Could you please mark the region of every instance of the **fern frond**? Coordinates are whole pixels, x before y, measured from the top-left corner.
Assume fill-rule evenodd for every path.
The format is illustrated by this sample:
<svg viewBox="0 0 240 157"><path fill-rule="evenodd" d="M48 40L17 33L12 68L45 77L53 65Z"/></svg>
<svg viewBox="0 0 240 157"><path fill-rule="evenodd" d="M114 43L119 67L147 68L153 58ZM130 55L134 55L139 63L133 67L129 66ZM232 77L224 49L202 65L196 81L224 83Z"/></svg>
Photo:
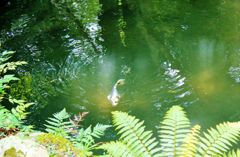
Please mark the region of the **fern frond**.
<svg viewBox="0 0 240 157"><path fill-rule="evenodd" d="M14 103L12 104L16 103L19 105L15 108L12 108L11 111L19 120L23 120L26 119L26 118L29 113L29 112L26 111L27 109L28 108L35 103L26 103L26 101L24 100L20 100L14 99L10 97L9 98L9 102Z"/></svg>
<svg viewBox="0 0 240 157"><path fill-rule="evenodd" d="M181 157L194 157L196 153L197 147L199 140L200 127L201 128L199 125L195 125L191 130L191 131L185 138L181 147L181 152L182 152L180 156Z"/></svg>
<svg viewBox="0 0 240 157"><path fill-rule="evenodd" d="M112 112L113 116L113 123L116 128L116 130L119 130L117 134L121 134L120 139L121 140L133 151L136 156L140 156L149 157L156 155L157 152L159 152L159 148L155 147L159 144L156 140L156 138L152 138L152 132L150 131L145 131L145 126L142 126L144 122L139 120L134 117L127 114L127 113L117 111L113 111L115 112Z"/></svg>
<svg viewBox="0 0 240 157"><path fill-rule="evenodd" d="M13 128L18 128L22 126L22 122L20 121L19 120L19 119L8 110L2 106L1 105L0 103L0 128L6 129L7 130Z"/></svg>
<svg viewBox="0 0 240 157"><path fill-rule="evenodd" d="M7 61L12 57L15 52L16 51L5 51L1 53L0 54L0 73L3 74L7 72L9 70L15 70L17 66L23 65L28 63L24 61L9 62L5 62Z"/></svg>
<svg viewBox="0 0 240 157"><path fill-rule="evenodd" d="M90 134L94 137L97 138L101 138L104 134L104 133L106 130L107 129L111 127L111 125L109 125L97 124L93 129L92 133Z"/></svg>
<svg viewBox="0 0 240 157"><path fill-rule="evenodd" d="M45 121L48 123L44 125L48 128L44 129L49 133L50 133L62 136L67 138L70 131L69 129L73 127L73 125L69 120L70 115L67 113L65 107L63 110L57 113L53 114L53 118L47 118L49 119Z"/></svg>
<svg viewBox="0 0 240 157"><path fill-rule="evenodd" d="M173 106L173 107L169 109L164 117L164 119L160 124L159 136L160 138L161 143L162 155L160 156L179 156L181 151L179 146L181 145L183 141L186 136L190 131L190 122L188 118L186 117L185 112L184 112L182 107L178 106Z"/></svg>
<svg viewBox="0 0 240 157"><path fill-rule="evenodd" d="M133 154L131 149L125 144L123 142L117 141L116 142L112 141L112 142L102 144L102 145L97 148L101 149L106 150L108 155L111 157L138 157Z"/></svg>
<svg viewBox="0 0 240 157"><path fill-rule="evenodd" d="M86 129L84 130L83 128L79 130L78 134L77 135L74 139L75 142L80 143L85 146L88 147L93 146L93 145L95 142L94 138L99 138L103 136L105 131L106 131L107 127L108 128L112 126L108 125L97 124L92 130L92 127L90 126Z"/></svg>
<svg viewBox="0 0 240 157"><path fill-rule="evenodd" d="M238 149L236 150L235 151L233 150L228 153L223 155L225 156L222 157L240 157L240 149Z"/></svg>
<svg viewBox="0 0 240 157"><path fill-rule="evenodd" d="M0 82L1 84L8 83L13 80L18 80L20 79L16 77L12 74L7 74L9 75L4 75L0 80Z"/></svg>
<svg viewBox="0 0 240 157"><path fill-rule="evenodd" d="M90 149L87 147L89 147L94 143L94 139L92 135L92 130L90 125L88 128L84 130L83 128L79 130L78 135L76 137L77 142L82 145L82 147L84 147L88 149ZM85 148L83 148L81 148L83 149Z"/></svg>
<svg viewBox="0 0 240 157"><path fill-rule="evenodd" d="M66 111L65 107L64 109L57 113L54 113L53 116L57 119L61 120L68 119L70 116Z"/></svg>
<svg viewBox="0 0 240 157"><path fill-rule="evenodd" d="M8 83L11 81L16 80L20 80L12 74L7 74L9 75L4 75L4 76L0 78L0 95L1 99L0 97L0 103L3 98L4 93L5 95L5 89L8 88L9 88ZM1 68L1 64L0 66ZM1 71L0 73L1 75Z"/></svg>
<svg viewBox="0 0 240 157"><path fill-rule="evenodd" d="M201 157L207 156L211 156L222 155L229 150L232 145L238 142L238 139L240 135L240 122L233 123L227 122L226 123L222 123L216 126L216 129L212 128L211 128L206 132L204 134L205 137L201 137L200 140L200 146L198 150L199 153Z"/></svg>
<svg viewBox="0 0 240 157"><path fill-rule="evenodd" d="M6 61L11 58L11 56L16 52L14 51L2 51L4 52L0 53L0 64L2 64Z"/></svg>
<svg viewBox="0 0 240 157"><path fill-rule="evenodd" d="M27 62L23 61L18 61L14 62L10 62L4 63L0 65L0 73L4 74L5 73L10 70L15 70L17 67L18 66L27 64Z"/></svg>
<svg viewBox="0 0 240 157"><path fill-rule="evenodd" d="M95 144L95 138L99 138L103 136L107 128L111 127L110 125L106 125L98 124L93 128L93 130L91 126L84 130L83 128L78 131L77 135L70 139L74 144L75 146L81 150L85 154L90 154L90 151L95 148L96 148L97 144Z"/></svg>

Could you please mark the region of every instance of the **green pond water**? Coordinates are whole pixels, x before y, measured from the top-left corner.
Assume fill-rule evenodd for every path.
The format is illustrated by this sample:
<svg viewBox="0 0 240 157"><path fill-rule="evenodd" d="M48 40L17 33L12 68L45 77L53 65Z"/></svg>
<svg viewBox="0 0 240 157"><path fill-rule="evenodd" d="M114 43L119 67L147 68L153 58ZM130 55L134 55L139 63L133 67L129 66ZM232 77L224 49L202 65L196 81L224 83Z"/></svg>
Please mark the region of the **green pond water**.
<svg viewBox="0 0 240 157"><path fill-rule="evenodd" d="M158 125L165 111L174 105L180 105L185 108L193 124L199 124L206 128L217 124L223 121L235 121L240 120L240 9L240 2L236 0L214 0L210 1L202 0L168 1L164 0L154 1L125 0L121 6L114 1L106 0L99 1L102 5L100 13L93 17L94 20L85 22L85 32L78 27L76 23L47 0L26 2L15 1L2 4L0 16L0 37L3 49L17 51L14 60L24 60L28 62L27 66L18 69L18 75L24 79L16 88L21 93L19 97L26 97L31 101L35 102L28 122L40 127L48 117L64 108L72 114L89 110L89 114L84 123L88 125L98 123L111 124L111 111L118 110L127 112L145 121L146 125L151 129ZM125 79L125 84L118 89L122 96L118 106L114 107L109 103L107 96L111 91L113 84L120 78Z"/></svg>

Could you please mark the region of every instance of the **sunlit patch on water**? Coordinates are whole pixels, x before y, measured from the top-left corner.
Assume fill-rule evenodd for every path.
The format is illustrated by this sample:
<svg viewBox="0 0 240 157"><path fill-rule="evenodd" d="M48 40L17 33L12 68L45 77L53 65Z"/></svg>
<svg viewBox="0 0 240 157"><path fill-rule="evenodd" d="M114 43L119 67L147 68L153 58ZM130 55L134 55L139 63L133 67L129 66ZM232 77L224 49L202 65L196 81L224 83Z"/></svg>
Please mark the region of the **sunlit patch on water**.
<svg viewBox="0 0 240 157"><path fill-rule="evenodd" d="M168 105L176 105L181 104L187 106L191 105L191 104L197 100L197 98L194 94L194 91L186 78L186 77L181 74L180 70L173 68L171 64L167 62L164 62L163 66L165 71L163 77L165 78L166 84L164 91L167 91L167 95L171 95L171 97L173 98L169 99L174 101L170 104Z"/></svg>
<svg viewBox="0 0 240 157"><path fill-rule="evenodd" d="M230 74L231 78L232 78L238 83L240 83L240 67L230 67L228 73Z"/></svg>
<svg viewBox="0 0 240 157"><path fill-rule="evenodd" d="M224 84L226 84L222 81L222 78L218 78L218 77L215 70L214 72L214 69L210 69L204 69L202 70L198 73L192 76L191 81L192 84L195 90L198 94L198 96L204 99L204 98L212 96L219 92L222 92L224 89Z"/></svg>

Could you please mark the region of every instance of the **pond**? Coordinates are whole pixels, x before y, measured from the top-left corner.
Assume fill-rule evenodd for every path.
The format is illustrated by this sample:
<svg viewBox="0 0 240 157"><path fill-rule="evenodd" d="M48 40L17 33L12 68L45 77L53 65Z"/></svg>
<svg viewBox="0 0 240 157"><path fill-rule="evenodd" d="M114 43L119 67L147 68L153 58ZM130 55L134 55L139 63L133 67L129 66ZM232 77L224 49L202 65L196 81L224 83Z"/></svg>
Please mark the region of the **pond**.
<svg viewBox="0 0 240 157"><path fill-rule="evenodd" d="M195 124L201 124L204 128L209 127L224 121L235 121L240 120L240 83L240 2L236 0L231 1L217 0L210 1L202 0L198 1L190 0L178 1L152 0L143 2L138 0L114 1L107 0L97 1L82 1L82 9L78 17L78 11L73 8L67 13L63 5L57 5L46 0L28 2L16 0L2 4L0 18L0 40L4 49L17 51L14 60L24 60L28 62L27 66L19 68L18 74L24 80L17 84L16 90L22 94L11 93L21 98L23 97L35 103L29 122L38 126L54 113L66 108L72 114L88 110L89 114L84 123L89 124L101 123L106 124L111 123L111 111L118 110L127 112L145 121L146 125L151 129L158 124L166 110L175 105L180 105L185 108L191 121ZM125 79L125 84L118 87L121 98L117 106L113 107L107 98L113 86L118 79ZM66 5L68 10L74 5Z"/></svg>

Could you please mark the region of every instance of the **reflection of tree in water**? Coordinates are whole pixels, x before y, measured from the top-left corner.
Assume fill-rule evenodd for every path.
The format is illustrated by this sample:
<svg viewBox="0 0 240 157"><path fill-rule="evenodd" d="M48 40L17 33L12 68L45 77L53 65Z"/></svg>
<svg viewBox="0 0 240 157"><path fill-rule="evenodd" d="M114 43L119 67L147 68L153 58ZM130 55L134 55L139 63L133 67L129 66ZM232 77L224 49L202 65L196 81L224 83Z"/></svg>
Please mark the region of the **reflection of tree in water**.
<svg viewBox="0 0 240 157"><path fill-rule="evenodd" d="M180 24L181 26L182 19L185 15L189 9L189 5L188 1L166 1L162 0L158 1L147 1L143 2L128 0L129 5L132 9L137 20L136 24L141 34L145 39L149 48L153 60L157 65L159 58L163 58L168 59L174 58L174 53L170 50L171 46L170 42L174 40L174 35L179 29Z"/></svg>
<svg viewBox="0 0 240 157"><path fill-rule="evenodd" d="M69 93L63 92L68 90L71 85L71 81L77 78L82 71L84 76L84 70L96 58L102 55L104 51L102 46L101 29L99 22L98 16L101 10L101 4L97 1L88 1L83 0L77 6L73 5L76 1L58 1L57 5L52 0L52 4L48 1L35 2L30 5L34 6L34 10L28 7L26 3L12 4L24 9L19 10L19 16L14 16L11 20L7 20L9 23L9 27L2 29L0 33L1 35L0 39L4 46L17 47L18 55L19 58L24 58L29 64L29 69L19 73L27 76L31 82L26 82L31 84L32 88L32 94L28 98L37 102L34 108L44 107L48 104L50 99L56 98L60 95L69 96ZM81 89L81 93L85 93ZM81 9L77 8L75 7L81 7Z"/></svg>
<svg viewBox="0 0 240 157"><path fill-rule="evenodd" d="M138 29L138 33L143 37L150 51L153 62L158 63L159 59L163 58L172 60L172 62L176 62L180 65L188 59L190 59L194 45L194 41L198 41L198 38L204 39L205 38L210 41L214 42L220 46L223 45L223 49L218 49L216 53L220 55L213 55L217 57L222 55L222 51L229 51L228 53L229 57L234 58L232 53L236 47L239 40L239 32L237 28L240 17L238 10L240 4L237 0L233 2L220 0L206 1L193 1L189 0L181 1L167 1L163 0L155 1L143 1L127 0L124 4L125 8L128 8L134 17L135 23ZM191 45L191 50L187 50L178 43L182 43L186 42L185 46ZM185 39L181 37L185 35ZM181 54L189 54L189 56ZM123 15L128 16L128 13ZM130 23L131 21L126 21Z"/></svg>

